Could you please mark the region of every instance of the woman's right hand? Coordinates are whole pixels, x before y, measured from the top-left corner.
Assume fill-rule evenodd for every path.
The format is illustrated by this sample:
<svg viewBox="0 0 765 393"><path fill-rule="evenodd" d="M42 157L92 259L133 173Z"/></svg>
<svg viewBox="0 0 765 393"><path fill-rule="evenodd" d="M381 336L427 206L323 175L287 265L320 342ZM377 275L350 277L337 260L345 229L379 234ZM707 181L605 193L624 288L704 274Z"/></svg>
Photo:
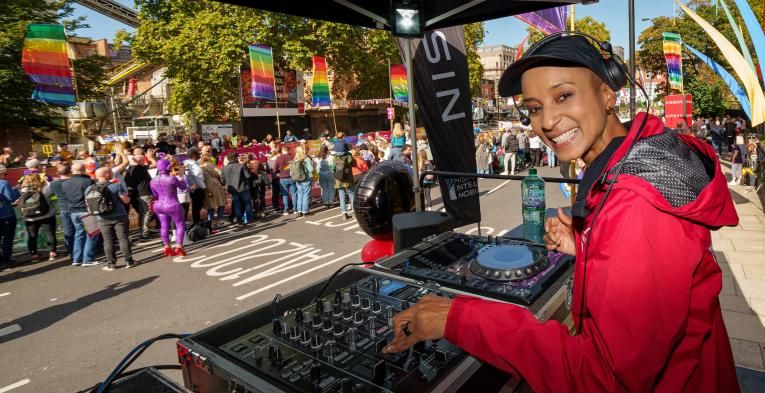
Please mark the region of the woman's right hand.
<svg viewBox="0 0 765 393"><path fill-rule="evenodd" d="M547 218L544 225L545 231L544 241L547 249L570 255L575 255L576 249L576 243L573 229L571 216L564 214L562 208L558 208L557 217L553 217Z"/></svg>

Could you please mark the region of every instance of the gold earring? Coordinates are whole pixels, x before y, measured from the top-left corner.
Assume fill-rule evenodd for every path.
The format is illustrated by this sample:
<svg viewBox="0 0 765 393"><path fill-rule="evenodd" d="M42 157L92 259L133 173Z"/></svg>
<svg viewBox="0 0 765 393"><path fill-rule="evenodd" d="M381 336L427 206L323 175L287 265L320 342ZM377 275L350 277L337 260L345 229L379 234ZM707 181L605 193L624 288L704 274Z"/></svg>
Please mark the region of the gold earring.
<svg viewBox="0 0 765 393"><path fill-rule="evenodd" d="M607 115L612 115L614 112L615 108L612 106L608 106L610 107L607 107L606 111Z"/></svg>

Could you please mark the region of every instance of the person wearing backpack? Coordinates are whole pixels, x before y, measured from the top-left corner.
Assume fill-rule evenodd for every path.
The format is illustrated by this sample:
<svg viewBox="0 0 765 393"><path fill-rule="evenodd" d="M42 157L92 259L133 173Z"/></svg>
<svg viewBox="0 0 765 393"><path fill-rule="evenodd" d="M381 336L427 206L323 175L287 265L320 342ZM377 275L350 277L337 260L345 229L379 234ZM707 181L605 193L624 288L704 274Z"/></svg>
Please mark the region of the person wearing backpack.
<svg viewBox="0 0 765 393"><path fill-rule="evenodd" d="M61 194L58 196L60 201L65 200L69 208L70 218L74 228L74 235L71 258L72 258L72 266L78 266L82 265L83 267L94 266L98 264L95 257L95 251L98 241L98 235L91 237L87 236L82 220L82 216L88 214L85 199L85 191L93 184L93 180L85 174L85 167L83 163L75 162L71 168L71 177L62 184Z"/></svg>
<svg viewBox="0 0 765 393"><path fill-rule="evenodd" d="M519 149L519 144L518 139L515 132L507 131L507 135L503 137L504 161L505 168L504 175L515 175L515 168L517 156L517 153Z"/></svg>
<svg viewBox="0 0 765 393"><path fill-rule="evenodd" d="M352 217L353 211L353 202L355 186L353 180L353 168L356 164L356 160L352 156L349 151L348 146L341 138L335 142L334 150L335 152L334 163L335 169L334 173L335 177L335 187L337 190L340 203L340 209L343 215L346 220ZM346 204L346 194L350 202Z"/></svg>
<svg viewBox="0 0 765 393"><path fill-rule="evenodd" d="M290 170L291 178L296 184L297 195L295 208L299 217L303 217L309 214L310 203L311 199L311 190L313 169L313 161L306 155L305 150L302 146L295 147L295 155L290 164Z"/></svg>
<svg viewBox="0 0 765 393"><path fill-rule="evenodd" d="M290 164L294 157L289 152L289 148L286 146L281 146L281 153L276 160L274 171L277 171L280 184L280 192L282 199L284 208L283 215L291 214L293 210L289 209L290 201L292 202L292 208L297 211L297 186L291 177Z"/></svg>
<svg viewBox="0 0 765 393"><path fill-rule="evenodd" d="M50 199L51 195L50 182L49 184L41 174L25 175L21 185L20 209L22 217L26 226L28 238L27 246L33 260L40 260L40 255L38 251L38 235L41 228L45 231L46 239L50 249L49 260L53 260L57 257L56 250L57 242L55 234L56 232L56 210Z"/></svg>
<svg viewBox="0 0 765 393"><path fill-rule="evenodd" d="M96 215L97 224L103 238L104 251L108 265L102 268L106 271L112 271L116 269L116 251L115 246L118 241L125 263L125 268L131 268L135 265L132 255L129 234L129 224L126 206L130 201L130 197L120 184L111 182L112 178L112 172L110 168L103 167L96 170L97 183L87 188L85 195L85 200L89 213Z"/></svg>
<svg viewBox="0 0 765 393"><path fill-rule="evenodd" d="M249 184L250 172L246 167L247 159L246 155L242 154L237 155L237 152L229 152L227 158L228 162L222 171L221 181L231 196L232 200L232 211L237 221L238 225L246 225L251 221L252 203Z"/></svg>
<svg viewBox="0 0 765 393"><path fill-rule="evenodd" d="M13 209L13 203L19 199L20 195L16 189L12 188L6 179L7 169L5 165L0 165L0 271L12 264L12 255L13 241L17 224L15 213Z"/></svg>

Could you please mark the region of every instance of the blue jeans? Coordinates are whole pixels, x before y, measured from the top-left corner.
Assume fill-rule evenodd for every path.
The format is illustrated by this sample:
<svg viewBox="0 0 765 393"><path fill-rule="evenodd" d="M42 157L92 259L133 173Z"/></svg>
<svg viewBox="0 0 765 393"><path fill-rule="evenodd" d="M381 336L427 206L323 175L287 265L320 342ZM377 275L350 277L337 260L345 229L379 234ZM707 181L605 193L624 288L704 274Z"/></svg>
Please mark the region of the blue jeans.
<svg viewBox="0 0 765 393"><path fill-rule="evenodd" d="M297 206L296 210L301 213L308 213L310 204L311 196L312 181L310 180L300 182L296 182L297 194Z"/></svg>
<svg viewBox="0 0 765 393"><path fill-rule="evenodd" d="M334 176L331 172L323 173L319 172L319 181L321 189L321 195L323 204L331 204L334 199L334 192L335 180Z"/></svg>
<svg viewBox="0 0 765 393"><path fill-rule="evenodd" d="M341 212L349 212L353 210L353 206L354 190L355 186L352 186L348 188L338 188L338 194L340 202L340 208ZM346 210L346 202L345 195L347 194L350 201L350 207Z"/></svg>
<svg viewBox="0 0 765 393"><path fill-rule="evenodd" d="M287 211L289 210L289 204L291 198L292 206L293 210L298 210L297 199L297 188L296 184L292 179L288 178L281 178L280 181L280 191L282 199L284 210Z"/></svg>
<svg viewBox="0 0 765 393"><path fill-rule="evenodd" d="M11 216L7 218L0 219L0 265L7 265L11 263L11 260L13 248L13 242L17 224L17 220L15 216Z"/></svg>
<svg viewBox="0 0 765 393"><path fill-rule="evenodd" d="M249 189L244 191L231 194L232 198L232 206L233 212L239 223L249 223L251 220L252 202L252 198Z"/></svg>
<svg viewBox="0 0 765 393"><path fill-rule="evenodd" d="M95 253L98 237L88 237L82 222L81 217L88 213L84 212L70 212L71 221L74 228L73 250L71 255L72 257L72 261L78 263L95 261Z"/></svg>
<svg viewBox="0 0 765 393"><path fill-rule="evenodd" d="M216 219L221 220L224 218L224 210L225 206L221 206L216 209L210 209L207 211L208 217L208 221L214 221L212 220L216 217L218 218ZM216 215L215 217L215 213L217 209L217 216Z"/></svg>
<svg viewBox="0 0 765 393"><path fill-rule="evenodd" d="M64 241L67 253L71 255L73 251L73 246L75 230L74 225L71 219L71 213L68 211L61 211L61 220L63 229Z"/></svg>

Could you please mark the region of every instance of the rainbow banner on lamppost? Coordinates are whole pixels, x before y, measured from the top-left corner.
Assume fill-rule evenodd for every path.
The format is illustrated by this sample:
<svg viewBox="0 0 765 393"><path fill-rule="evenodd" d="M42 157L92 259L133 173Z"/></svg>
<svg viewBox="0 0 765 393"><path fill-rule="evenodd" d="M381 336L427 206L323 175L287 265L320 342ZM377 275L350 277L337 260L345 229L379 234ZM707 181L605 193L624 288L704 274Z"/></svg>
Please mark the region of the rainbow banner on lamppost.
<svg viewBox="0 0 765 393"><path fill-rule="evenodd" d="M31 24L27 26L22 55L22 67L31 80L35 84L33 92L32 99L52 104L71 106L76 104L76 96L73 76L68 57L66 37L63 25L45 24Z"/></svg>
<svg viewBox="0 0 765 393"><path fill-rule="evenodd" d="M271 48L263 45L255 44L248 44L251 75L251 93L252 97L276 101L274 72L273 63L273 57Z"/></svg>
<svg viewBox="0 0 765 393"><path fill-rule="evenodd" d="M403 64L392 64L390 67L390 80L393 97L395 100L403 102L408 102L407 75L406 70L406 66Z"/></svg>
<svg viewBox="0 0 765 393"><path fill-rule="evenodd" d="M312 95L312 106L317 107L326 107L331 106L331 102L328 82L327 73L327 67L325 58L321 56L313 56L313 72Z"/></svg>
<svg viewBox="0 0 765 393"><path fill-rule="evenodd" d="M682 54L681 50L682 44L681 36L677 33L665 32L663 34L663 49L667 65L668 73L668 78L671 89L675 89L682 92L683 88L682 61Z"/></svg>

